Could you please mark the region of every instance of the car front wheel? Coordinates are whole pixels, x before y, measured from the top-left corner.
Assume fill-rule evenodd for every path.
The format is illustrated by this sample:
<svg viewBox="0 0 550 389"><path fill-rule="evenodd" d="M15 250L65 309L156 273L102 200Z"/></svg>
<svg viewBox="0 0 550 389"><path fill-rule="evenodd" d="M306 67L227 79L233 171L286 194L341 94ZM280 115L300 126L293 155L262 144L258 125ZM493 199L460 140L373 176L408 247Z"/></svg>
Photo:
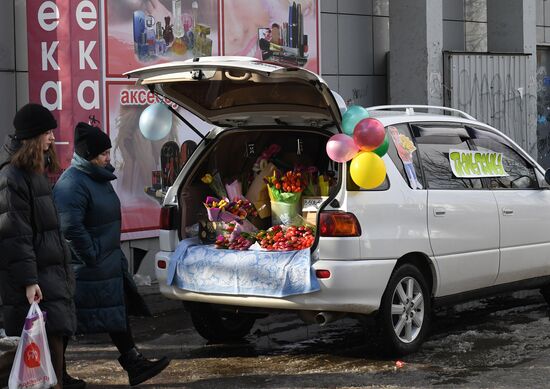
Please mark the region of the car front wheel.
<svg viewBox="0 0 550 389"><path fill-rule="evenodd" d="M382 342L384 347L382 351L387 355L396 356L405 355L417 351L427 335L429 329L431 313L431 299L424 275L413 264L403 264L392 275L383 296L378 316L378 323Z"/></svg>

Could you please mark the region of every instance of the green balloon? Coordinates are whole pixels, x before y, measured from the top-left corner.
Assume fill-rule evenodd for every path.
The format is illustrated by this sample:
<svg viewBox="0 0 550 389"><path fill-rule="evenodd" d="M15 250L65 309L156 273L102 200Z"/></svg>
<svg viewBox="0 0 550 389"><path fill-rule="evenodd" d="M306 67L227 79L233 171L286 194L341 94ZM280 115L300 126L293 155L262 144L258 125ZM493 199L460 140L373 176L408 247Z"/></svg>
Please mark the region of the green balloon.
<svg viewBox="0 0 550 389"><path fill-rule="evenodd" d="M389 146L389 141L386 133L386 137L385 135L384 140L380 146L374 150L372 151L375 153L379 156L381 157L385 155L387 153Z"/></svg>
<svg viewBox="0 0 550 389"><path fill-rule="evenodd" d="M361 120L370 117L368 112L365 108L356 105L352 105L344 112L342 122L343 132L348 135L352 136L356 124Z"/></svg>

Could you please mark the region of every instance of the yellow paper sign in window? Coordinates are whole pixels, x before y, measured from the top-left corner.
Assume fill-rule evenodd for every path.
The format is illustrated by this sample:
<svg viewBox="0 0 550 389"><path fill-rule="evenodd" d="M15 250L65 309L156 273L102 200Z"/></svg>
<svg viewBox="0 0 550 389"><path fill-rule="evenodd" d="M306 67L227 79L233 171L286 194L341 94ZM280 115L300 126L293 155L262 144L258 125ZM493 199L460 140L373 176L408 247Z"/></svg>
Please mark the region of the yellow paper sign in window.
<svg viewBox="0 0 550 389"><path fill-rule="evenodd" d="M502 161L502 153L486 151L478 151L451 149L449 152L449 160L454 177L465 178L497 177L508 176L504 168Z"/></svg>

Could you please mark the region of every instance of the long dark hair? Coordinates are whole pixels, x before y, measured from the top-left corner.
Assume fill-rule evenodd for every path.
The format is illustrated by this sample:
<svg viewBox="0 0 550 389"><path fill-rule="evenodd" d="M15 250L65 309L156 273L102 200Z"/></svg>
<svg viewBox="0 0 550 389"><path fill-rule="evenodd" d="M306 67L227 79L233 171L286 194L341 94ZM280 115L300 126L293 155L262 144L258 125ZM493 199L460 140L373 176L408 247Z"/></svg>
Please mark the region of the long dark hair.
<svg viewBox="0 0 550 389"><path fill-rule="evenodd" d="M43 151L40 135L29 139L23 140L21 141L22 145L14 154L11 159L11 163L15 166L29 172L42 173L46 172L51 173L55 173L59 171L60 167L55 150L54 142L51 144L47 151Z"/></svg>

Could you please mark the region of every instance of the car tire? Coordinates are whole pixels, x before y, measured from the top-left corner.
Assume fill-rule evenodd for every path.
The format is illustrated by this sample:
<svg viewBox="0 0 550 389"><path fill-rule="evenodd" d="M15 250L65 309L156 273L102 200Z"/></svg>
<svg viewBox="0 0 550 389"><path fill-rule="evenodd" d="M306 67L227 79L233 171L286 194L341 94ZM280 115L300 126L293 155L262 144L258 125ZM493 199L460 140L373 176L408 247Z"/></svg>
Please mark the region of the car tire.
<svg viewBox="0 0 550 389"><path fill-rule="evenodd" d="M217 309L210 304L194 304L188 309L191 317L192 322L195 328L200 335L207 340L213 343L222 343L240 340L245 336L249 334L256 320L256 316L244 313L223 312Z"/></svg>
<svg viewBox="0 0 550 389"><path fill-rule="evenodd" d="M377 319L380 338L383 354L389 356L402 356L417 351L427 336L431 322L431 298L424 275L413 264L403 264L396 269L390 279L383 295Z"/></svg>
<svg viewBox="0 0 550 389"><path fill-rule="evenodd" d="M540 288L540 292L543 297L548 305L550 306L550 284L546 285L544 285L544 286Z"/></svg>

